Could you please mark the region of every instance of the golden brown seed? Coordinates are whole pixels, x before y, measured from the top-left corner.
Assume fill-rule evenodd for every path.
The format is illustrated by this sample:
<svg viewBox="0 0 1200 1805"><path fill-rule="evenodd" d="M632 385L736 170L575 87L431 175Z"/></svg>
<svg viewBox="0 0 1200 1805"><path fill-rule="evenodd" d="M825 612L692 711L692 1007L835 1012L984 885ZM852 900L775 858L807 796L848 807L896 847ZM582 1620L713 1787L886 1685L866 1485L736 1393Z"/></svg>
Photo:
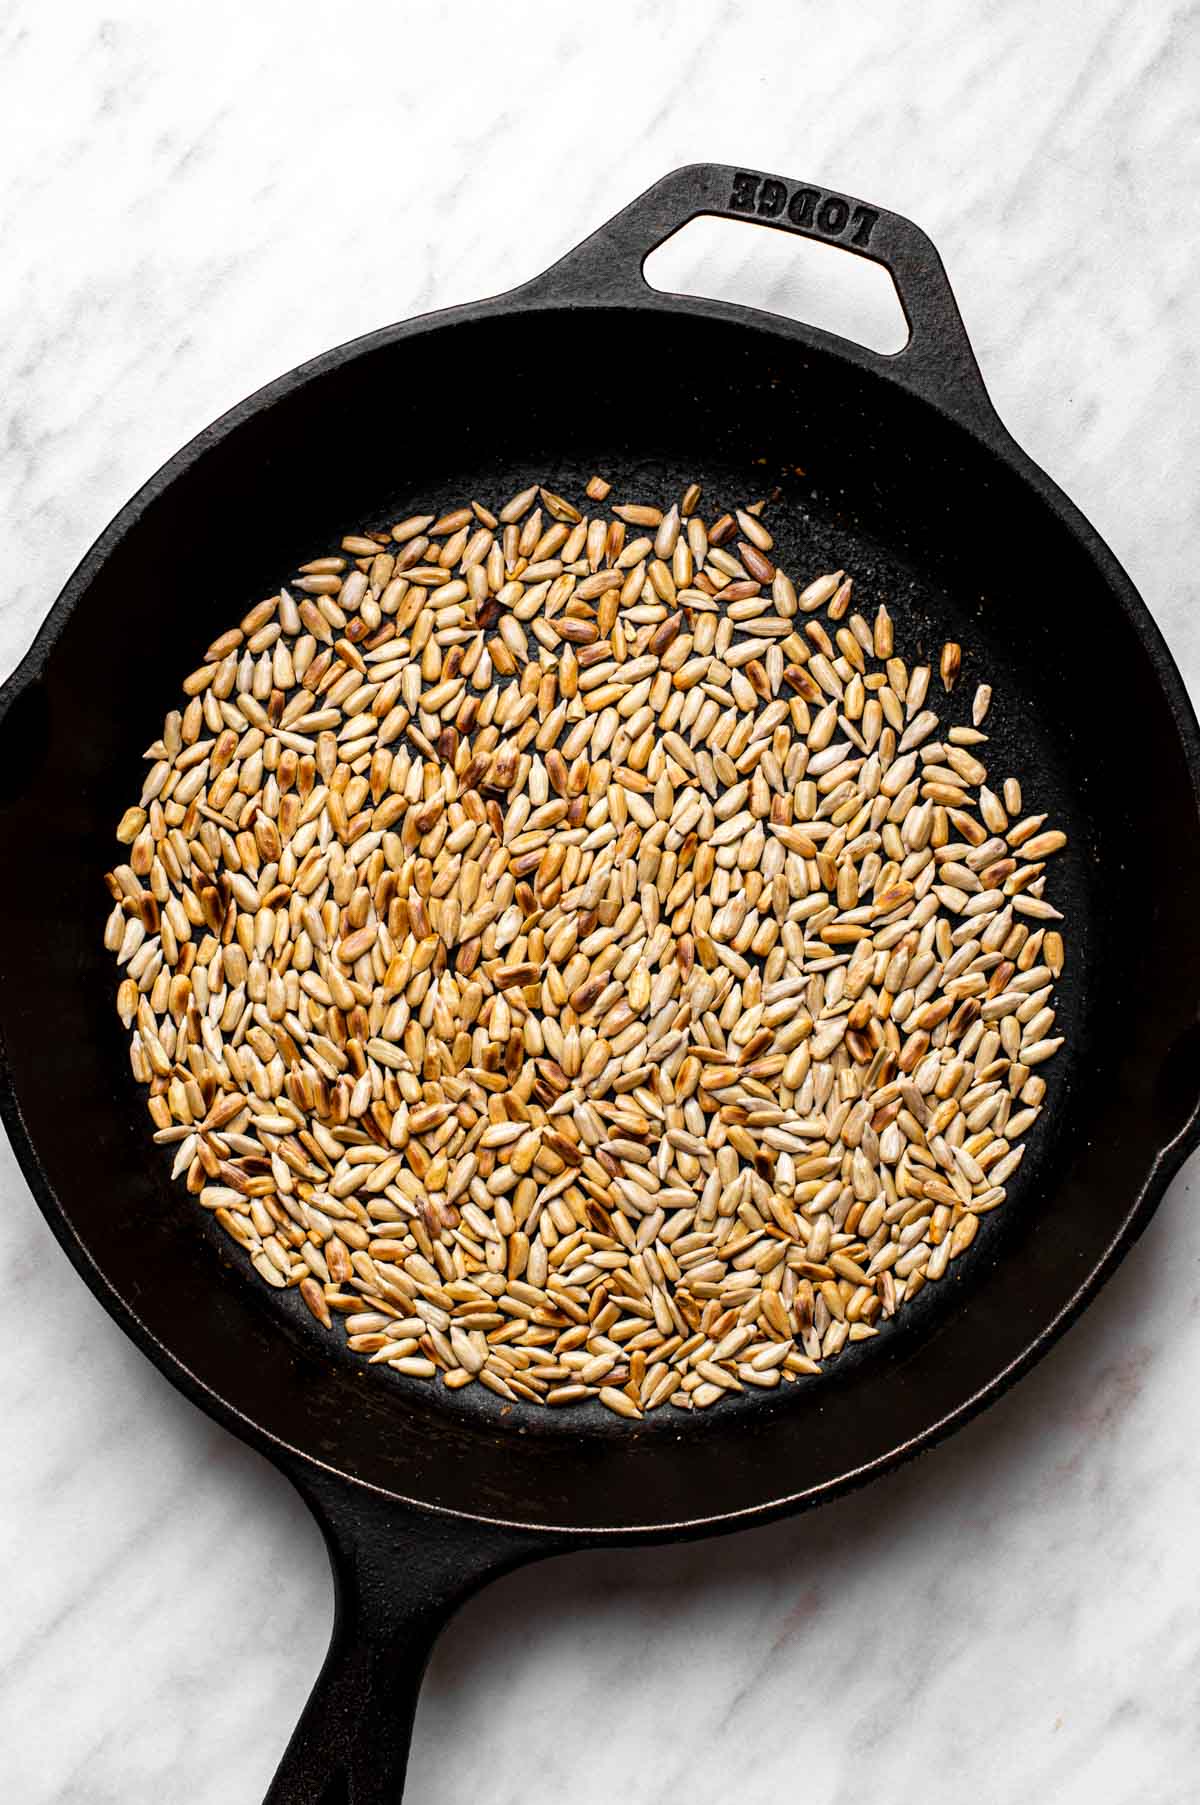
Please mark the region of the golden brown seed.
<svg viewBox="0 0 1200 1805"><path fill-rule="evenodd" d="M1014 1182L1060 1044L1053 986L1065 963L1052 860L1066 839L1041 813L1025 814L1016 779L985 781L987 685L976 689L969 725L929 699L930 669L896 654L890 613L854 613L851 577L780 570L761 500L705 522L695 483L673 504L637 499L588 519L571 498L534 484L493 510L479 500L344 538L208 645L148 753L141 799L122 815L103 938L118 962L117 1006L154 1127L185 1187L266 1285L297 1290L314 1322L402 1380L485 1385L512 1406L599 1404L620 1416L716 1406L729 1392L801 1383L852 1341L874 1336L924 1285L937 1284ZM950 641L937 666L949 694L962 656ZM605 502L610 484L594 476L586 499Z"/></svg>

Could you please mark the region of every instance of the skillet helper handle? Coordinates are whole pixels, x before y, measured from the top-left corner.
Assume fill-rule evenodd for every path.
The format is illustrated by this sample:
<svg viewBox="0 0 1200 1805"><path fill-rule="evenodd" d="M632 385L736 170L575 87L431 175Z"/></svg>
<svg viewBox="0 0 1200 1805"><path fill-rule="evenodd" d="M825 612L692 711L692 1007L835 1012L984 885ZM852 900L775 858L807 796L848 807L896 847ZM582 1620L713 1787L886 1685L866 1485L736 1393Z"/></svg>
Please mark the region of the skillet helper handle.
<svg viewBox="0 0 1200 1805"><path fill-rule="evenodd" d="M326 1538L335 1582L335 1619L329 1650L310 1697L268 1791L264 1805L397 1805L402 1797L420 1685L436 1637L455 1610L487 1580L552 1550L546 1540L416 1511L367 1492L356 1492L290 1473L316 1517Z"/></svg>
<svg viewBox="0 0 1200 1805"><path fill-rule="evenodd" d="M1003 430L992 408L939 253L923 230L906 217L835 192L763 172L707 163L684 166L664 177L533 282L525 292L548 301L638 303L661 298L641 273L647 257L682 227L698 217L715 216L761 225L817 240L883 265L892 277L911 336L902 351L887 355L856 346L856 357L990 437ZM828 343L832 336L795 320L787 322L796 337L812 344Z"/></svg>

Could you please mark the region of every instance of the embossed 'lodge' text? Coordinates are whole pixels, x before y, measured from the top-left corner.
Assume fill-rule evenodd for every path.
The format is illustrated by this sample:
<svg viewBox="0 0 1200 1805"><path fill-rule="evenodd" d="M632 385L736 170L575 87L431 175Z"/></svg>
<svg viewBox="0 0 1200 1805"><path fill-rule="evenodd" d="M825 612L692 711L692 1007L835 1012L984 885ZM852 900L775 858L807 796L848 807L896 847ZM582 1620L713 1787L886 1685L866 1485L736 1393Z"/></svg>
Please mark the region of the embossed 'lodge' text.
<svg viewBox="0 0 1200 1805"><path fill-rule="evenodd" d="M728 205L730 210L768 219L786 218L794 227L830 238L844 238L852 245L866 247L879 217L878 211L861 205L853 206L842 197L802 186L791 189L781 179L739 171L734 178Z"/></svg>

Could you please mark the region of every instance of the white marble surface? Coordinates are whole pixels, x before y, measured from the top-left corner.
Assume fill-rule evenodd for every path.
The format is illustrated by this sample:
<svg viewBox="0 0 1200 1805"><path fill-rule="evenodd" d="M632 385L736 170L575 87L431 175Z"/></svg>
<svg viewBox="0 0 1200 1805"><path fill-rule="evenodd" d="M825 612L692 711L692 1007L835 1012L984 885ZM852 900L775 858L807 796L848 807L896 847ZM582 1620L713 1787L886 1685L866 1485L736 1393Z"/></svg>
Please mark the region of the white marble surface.
<svg viewBox="0 0 1200 1805"><path fill-rule="evenodd" d="M0 356L3 552L0 676L13 666L79 555L134 488L207 419L295 361L389 319L509 286L545 263L669 167L707 156L814 179L913 214L941 246L997 406L1017 436L1083 506L1139 582L1194 687L1200 688L1200 617L1195 610L1200 312L1194 286L1200 32L1194 7L1115 0L837 7L611 0L603 7L345 4L8 4L0 5ZM409 1795L419 1805L676 1800L920 1798L928 1805L1002 1805L1024 1793L1058 1805L1182 1805L1197 1792L1200 1583L1195 1536L1200 1233L1193 1166L1102 1300L1041 1370L949 1446L856 1498L794 1523L690 1548L582 1557L512 1576L466 1608L437 1652L420 1708ZM133 1350L66 1266L0 1142L0 1262L10 1278L0 1359L6 1411L0 1508L0 1792L15 1805L235 1805L260 1798L324 1651L332 1594L319 1536L281 1479L184 1403ZM800 309L830 306L824 272L810 260L790 273L749 232L732 248L675 249L699 280Z"/></svg>

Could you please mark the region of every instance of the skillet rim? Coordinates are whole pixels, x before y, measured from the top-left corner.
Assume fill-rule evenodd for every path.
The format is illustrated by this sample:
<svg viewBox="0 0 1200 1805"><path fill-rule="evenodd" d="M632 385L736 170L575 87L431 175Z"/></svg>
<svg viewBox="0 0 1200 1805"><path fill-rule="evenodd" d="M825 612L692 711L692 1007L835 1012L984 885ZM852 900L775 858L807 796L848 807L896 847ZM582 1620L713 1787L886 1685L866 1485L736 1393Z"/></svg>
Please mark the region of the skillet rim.
<svg viewBox="0 0 1200 1805"><path fill-rule="evenodd" d="M696 316L772 334L884 379L930 409L944 426L965 432L1027 488L1079 545L1142 645L1177 734L1192 788L1193 827L1200 832L1200 724L1165 638L1124 568L1080 510L1012 438L981 389L973 409L965 410L906 378L903 350L886 357L830 333L740 304L658 291L572 294L549 280L557 267L499 296L413 317L346 341L272 379L207 425L152 474L110 521L78 563L21 660L0 689L0 733L14 704L41 680L67 623L116 546L135 528L149 507L211 448L297 389L337 373L355 360L413 338L522 312L654 311ZM1144 1230L1176 1172L1200 1139L1200 1091L1174 1134L1151 1147L1149 1168L1113 1238L1059 1312L1037 1330L1023 1350L958 1405L885 1453L815 1485L732 1511L678 1520L612 1527L589 1524L546 1525L452 1509L359 1478L276 1435L196 1374L139 1316L85 1245L43 1167L12 1084L4 1032L0 1023L0 1113L19 1166L45 1219L76 1270L110 1316L179 1392L286 1473L301 1490L333 1512L330 1491L371 1496L396 1508L494 1531L518 1531L546 1548L630 1544L721 1533L768 1522L850 1492L934 1446L995 1402L1045 1355L1096 1296Z"/></svg>

